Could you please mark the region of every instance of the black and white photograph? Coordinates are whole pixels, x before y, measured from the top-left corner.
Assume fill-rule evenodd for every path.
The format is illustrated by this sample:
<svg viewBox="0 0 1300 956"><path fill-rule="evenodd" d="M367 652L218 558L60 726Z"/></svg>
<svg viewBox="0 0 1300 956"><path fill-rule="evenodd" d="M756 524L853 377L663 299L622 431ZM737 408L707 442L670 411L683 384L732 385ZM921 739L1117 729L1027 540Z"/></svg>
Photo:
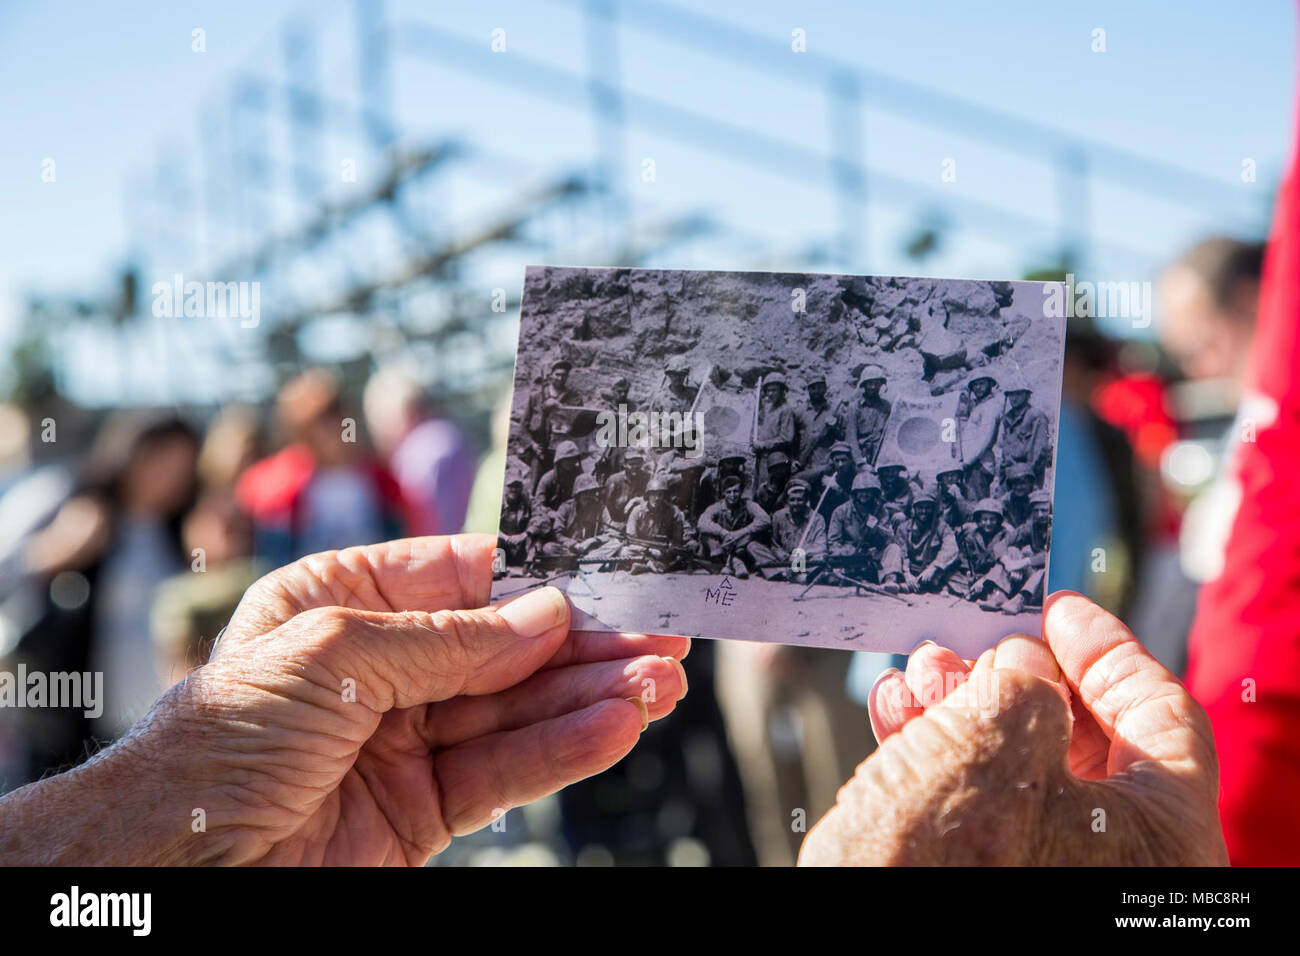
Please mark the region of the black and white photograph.
<svg viewBox="0 0 1300 956"><path fill-rule="evenodd" d="M939 635L961 655L972 658L1010 632L1040 633L1050 539L1065 320L1062 284L779 273L533 267L526 270L493 595L499 601L548 583L566 592L582 629L713 637L900 653Z"/></svg>

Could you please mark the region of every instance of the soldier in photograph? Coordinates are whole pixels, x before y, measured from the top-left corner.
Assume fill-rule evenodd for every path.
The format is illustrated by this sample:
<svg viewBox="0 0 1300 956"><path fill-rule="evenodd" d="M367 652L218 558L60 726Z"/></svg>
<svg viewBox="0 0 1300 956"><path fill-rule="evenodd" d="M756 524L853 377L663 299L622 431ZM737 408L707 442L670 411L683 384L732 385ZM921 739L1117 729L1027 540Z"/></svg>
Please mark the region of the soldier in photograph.
<svg viewBox="0 0 1300 956"><path fill-rule="evenodd" d="M961 557L959 565L948 578L949 592L968 600L976 599L976 583L993 569L1007 549L1013 530L1006 524L1000 504L989 497L977 503L973 509L973 518L956 532Z"/></svg>
<svg viewBox="0 0 1300 956"><path fill-rule="evenodd" d="M903 556L905 589L912 592L933 593L943 589L949 573L960 557L953 530L939 518L939 496L936 487L932 485L918 489L912 497L905 519L899 523L896 534Z"/></svg>
<svg viewBox="0 0 1300 956"><path fill-rule="evenodd" d="M875 465L892 405L881 394L886 384L886 375L883 369L875 365L866 365L858 377L858 395L847 403L843 413L847 440L853 451L855 462L859 467Z"/></svg>
<svg viewBox="0 0 1300 956"><path fill-rule="evenodd" d="M881 488L878 479L869 471L860 471L852 480L850 500L840 505L832 515L828 532L828 544L830 555L844 565L851 576L863 578L870 583L883 585L889 591L896 592L901 588L903 577L901 550L888 520L881 514Z"/></svg>
<svg viewBox="0 0 1300 956"><path fill-rule="evenodd" d="M812 510L811 487L806 481L797 478L791 480L786 487L786 506L772 514L769 538L774 559L786 566L764 570L764 576L770 579L803 582L807 577L806 572L794 571L792 557L797 548L803 550L805 568L823 560L827 553L827 528L825 518Z"/></svg>
<svg viewBox="0 0 1300 956"><path fill-rule="evenodd" d="M773 373L763 378L753 449L756 460L756 475L760 483L767 479L765 463L768 456L778 451L791 460L797 453L795 411L786 399L788 386L785 376L780 373Z"/></svg>
<svg viewBox="0 0 1300 956"><path fill-rule="evenodd" d="M680 510L672 503L670 483L665 476L655 474L648 483L643 499L632 507L627 520L626 543L619 553L620 565L626 558L632 573L666 573L673 570L690 568L698 549L695 533Z"/></svg>
<svg viewBox="0 0 1300 956"><path fill-rule="evenodd" d="M770 515L784 506L784 496L791 472L791 461L783 451L771 451L768 456L766 462L767 477L754 494L754 501Z"/></svg>
<svg viewBox="0 0 1300 956"><path fill-rule="evenodd" d="M646 454L643 449L636 447L625 449L623 456L623 470L609 479L606 484L604 501L611 522L615 525L621 527L625 525L630 510L634 503L644 495L647 486L652 476L651 470L646 467Z"/></svg>
<svg viewBox="0 0 1300 956"><path fill-rule="evenodd" d="M770 516L753 501L744 497L741 479L733 474L723 481L723 500L712 504L700 518L698 525L699 536L709 558L721 558L723 562L722 573L746 579L752 568L776 563L776 558L764 542L770 525Z"/></svg>
<svg viewBox="0 0 1300 956"><path fill-rule="evenodd" d="M542 509L553 511L572 496L574 482L582 472L582 463L581 454L575 442L566 439L560 442L555 450L553 467L541 479L534 494L534 510Z"/></svg>
<svg viewBox="0 0 1300 956"><path fill-rule="evenodd" d="M577 558L584 556L613 556L617 550L617 543L604 530L606 516L597 481L592 475L580 474L574 482L573 497L561 503L545 525L539 524L530 536L533 562L551 570L578 567Z"/></svg>
<svg viewBox="0 0 1300 956"><path fill-rule="evenodd" d="M1002 607L1003 612L1009 614L1020 614L1028 607L1042 607L1046 582L1046 568L1051 539L1051 497L1045 490L1039 489L1030 495L1031 507L1031 519L1014 533L1010 543L1012 548L1019 548L1021 559L1026 562L1025 567L1026 577L1019 589Z"/></svg>
<svg viewBox="0 0 1300 956"><path fill-rule="evenodd" d="M1033 473L1029 465L1021 462L1011 464L1005 474L1006 492L1003 497L1003 512L1010 528L1018 528L1029 520L1031 509L1030 495L1033 490Z"/></svg>
<svg viewBox="0 0 1300 956"><path fill-rule="evenodd" d="M975 371L968 379L958 405L958 420L966 498L977 501L989 496L996 470L995 445L997 437L1001 407L994 393L998 382L988 371Z"/></svg>
<svg viewBox="0 0 1300 956"><path fill-rule="evenodd" d="M691 456L680 450L674 449L659 456L656 473L667 475L672 485L675 505L692 521L696 520L703 509L700 486L708 466L702 454Z"/></svg>
<svg viewBox="0 0 1300 956"><path fill-rule="evenodd" d="M856 471L850 446L845 442L837 442L832 446L827 464L811 478L807 479L815 494L814 506L828 524L835 510L843 504L849 501L853 482Z"/></svg>
<svg viewBox="0 0 1300 956"><path fill-rule="evenodd" d="M638 404L630 398L630 381L625 377L620 377L606 390L601 393L605 408L612 413L628 415L637 410ZM614 442L603 448L593 468L593 473L597 481L603 485L610 477L623 469L624 449Z"/></svg>
<svg viewBox="0 0 1300 956"><path fill-rule="evenodd" d="M498 546L504 552L506 564L519 567L525 562L528 526L532 515L531 501L525 490L527 479L520 467L512 465L507 473L498 533Z"/></svg>
<svg viewBox="0 0 1300 956"><path fill-rule="evenodd" d="M701 514L711 505L722 500L722 484L728 477L735 476L740 477L742 484L742 492L747 492L750 486L747 457L743 454L733 453L721 457L716 466L706 469L701 479L697 496Z"/></svg>
<svg viewBox="0 0 1300 956"><path fill-rule="evenodd" d="M874 469L881 487L883 503L886 510L892 518L897 519L901 516L905 516L909 509L917 486L911 479L904 463L896 458L883 459Z"/></svg>
<svg viewBox="0 0 1300 956"><path fill-rule="evenodd" d="M667 384L659 400L656 404L661 411L689 412L695 401L699 388L689 382L690 367L685 358L673 357L666 363L664 373Z"/></svg>
<svg viewBox="0 0 1300 956"><path fill-rule="evenodd" d="M523 420L526 442L521 454L529 464L532 480L529 492L534 495L542 477L552 468L556 443L562 439L555 426L555 411L561 406L576 406L582 404L579 395L567 385L572 365L566 360L557 360L551 365L547 379L529 393Z"/></svg>
<svg viewBox="0 0 1300 956"><path fill-rule="evenodd" d="M1002 555L994 566L972 589L971 600L981 600L980 608L987 611L1004 611L1009 614L1021 613L1027 605L1041 605L1047 556L1050 549L1050 496L1041 490L1031 494L1031 517L1024 525L1014 530ZM1026 594L1020 595L1022 588Z"/></svg>
<svg viewBox="0 0 1300 956"><path fill-rule="evenodd" d="M940 499L940 516L951 529L960 529L973 519L973 502L966 496L963 469L957 468L943 471L936 476Z"/></svg>
<svg viewBox="0 0 1300 956"><path fill-rule="evenodd" d="M797 460L800 471L799 476L812 484L815 479L811 476L821 471L829 461L831 447L844 438L844 427L840 416L827 399L827 383L824 375L818 374L806 379L807 401L796 413L796 432Z"/></svg>
<svg viewBox="0 0 1300 956"><path fill-rule="evenodd" d="M1030 405L1031 389L1026 381L1017 375L1004 383L1003 390L1006 396L1006 407L999 422L997 442L998 456L1003 476L1015 464L1024 464L1030 468L1035 489L1043 485L1046 470L1051 463L1052 449L1049 423L1046 414Z"/></svg>
<svg viewBox="0 0 1300 956"><path fill-rule="evenodd" d="M673 413L680 417L680 424L660 430L660 450L686 447L694 442L688 442L683 436L683 432L695 426L689 416L699 391L699 386L689 383L690 367L685 358L679 356L671 358L666 364L664 373L666 384L654 403L655 409L661 413Z"/></svg>

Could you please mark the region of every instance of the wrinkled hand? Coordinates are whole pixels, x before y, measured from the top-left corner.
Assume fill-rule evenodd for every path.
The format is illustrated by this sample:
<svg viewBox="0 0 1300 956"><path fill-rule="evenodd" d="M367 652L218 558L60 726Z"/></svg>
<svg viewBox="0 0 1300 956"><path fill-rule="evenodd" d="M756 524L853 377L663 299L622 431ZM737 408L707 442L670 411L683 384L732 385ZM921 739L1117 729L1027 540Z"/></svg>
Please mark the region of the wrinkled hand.
<svg viewBox="0 0 1300 956"><path fill-rule="evenodd" d="M615 764L635 745L647 719L664 717L687 690L680 660L690 648L686 638L570 632L568 604L558 590L546 587L495 609L487 607L494 536L463 535L408 540L311 556L267 576L246 594L209 663L166 695L146 723L117 748L136 762L137 784L158 790L157 813L177 815L184 829L164 862L379 864L421 864L459 835L481 828L510 808L532 801ZM191 807L205 810L206 833L190 833Z"/></svg>
<svg viewBox="0 0 1300 956"><path fill-rule="evenodd" d="M926 644L912 654L905 674L887 671L872 690L868 708L880 746L839 793L837 804L805 839L799 863L809 865L957 864L1102 865L1227 865L1227 855L1217 815L1217 761L1208 718L1173 675L1159 664L1118 620L1080 595L1064 591L1049 598L1043 623L1047 644L1022 635L1008 638L972 665L938 645Z"/></svg>

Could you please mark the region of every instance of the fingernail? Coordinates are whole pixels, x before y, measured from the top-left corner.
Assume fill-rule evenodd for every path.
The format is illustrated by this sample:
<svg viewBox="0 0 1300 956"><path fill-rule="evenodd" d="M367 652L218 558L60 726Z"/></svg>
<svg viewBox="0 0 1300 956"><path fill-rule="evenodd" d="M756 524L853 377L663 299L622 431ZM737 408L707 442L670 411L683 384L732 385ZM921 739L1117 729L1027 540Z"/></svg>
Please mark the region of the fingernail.
<svg viewBox="0 0 1300 956"><path fill-rule="evenodd" d="M535 638L560 625L565 621L567 613L567 601L559 590L553 587L545 587L526 594L498 608L497 613L503 618L514 633L521 638Z"/></svg>
<svg viewBox="0 0 1300 956"><path fill-rule="evenodd" d="M1005 639L997 645L993 662L994 670L1011 669L1021 670L1049 681L1057 681L1060 677L1059 666L1047 645L1041 641L1026 635L1014 635Z"/></svg>
<svg viewBox="0 0 1300 956"><path fill-rule="evenodd" d="M891 666L880 673L873 682L872 690L890 676L895 675L902 676L902 672L896 667Z"/></svg>
<svg viewBox="0 0 1300 956"><path fill-rule="evenodd" d="M647 729L649 722L648 708L644 700L640 696L624 698L626 701L636 706L640 714L642 723L641 730L643 732Z"/></svg>
<svg viewBox="0 0 1300 956"><path fill-rule="evenodd" d="M682 690L678 700L685 696L689 689L689 684L684 667L680 661L673 657L665 656L662 659L672 664L676 667L682 686Z"/></svg>

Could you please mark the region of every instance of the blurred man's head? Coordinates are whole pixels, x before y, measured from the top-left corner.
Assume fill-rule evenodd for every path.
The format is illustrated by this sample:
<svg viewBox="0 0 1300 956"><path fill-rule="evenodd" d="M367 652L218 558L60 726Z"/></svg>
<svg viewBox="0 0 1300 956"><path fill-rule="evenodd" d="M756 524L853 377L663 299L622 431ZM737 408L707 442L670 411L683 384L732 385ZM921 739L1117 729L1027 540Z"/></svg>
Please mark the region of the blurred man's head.
<svg viewBox="0 0 1300 956"><path fill-rule="evenodd" d="M250 520L239 509L232 494L224 491L210 491L203 496L185 518L182 529L183 544L188 555L198 549L202 550L207 567L215 567L249 555L252 549L252 529Z"/></svg>
<svg viewBox="0 0 1300 956"><path fill-rule="evenodd" d="M414 376L399 368L389 367L378 371L368 380L363 397L363 408L369 432L379 452L388 457L411 429L420 422L426 410L424 389Z"/></svg>
<svg viewBox="0 0 1300 956"><path fill-rule="evenodd" d="M1258 293L1264 252L1264 244L1245 242L1225 237L1214 237L1198 243L1165 270L1158 282L1159 321L1156 325L1161 344L1190 379L1242 379L1255 329Z"/></svg>
<svg viewBox="0 0 1300 956"><path fill-rule="evenodd" d="M318 463L326 467L343 465L355 459L358 450L355 441L344 441L344 414L338 380L325 369L313 369L301 374L284 385L277 396L276 415L292 440L305 445Z"/></svg>

